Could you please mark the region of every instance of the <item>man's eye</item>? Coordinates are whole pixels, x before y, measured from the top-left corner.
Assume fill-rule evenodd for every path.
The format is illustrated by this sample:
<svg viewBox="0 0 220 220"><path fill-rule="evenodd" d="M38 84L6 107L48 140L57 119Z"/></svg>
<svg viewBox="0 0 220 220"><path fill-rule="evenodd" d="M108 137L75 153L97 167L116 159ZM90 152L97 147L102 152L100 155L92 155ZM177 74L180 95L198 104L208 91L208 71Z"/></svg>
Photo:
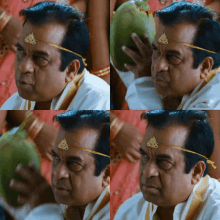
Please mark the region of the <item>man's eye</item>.
<svg viewBox="0 0 220 220"><path fill-rule="evenodd" d="M179 57L172 55L168 55L168 58L170 61L171 62L174 64L178 64L182 61L181 60Z"/></svg>
<svg viewBox="0 0 220 220"><path fill-rule="evenodd" d="M52 157L57 160L59 160L59 157L53 154L52 153Z"/></svg>
<svg viewBox="0 0 220 220"><path fill-rule="evenodd" d="M72 169L77 172L81 170L82 170L83 166L73 161L69 161L68 164L71 168Z"/></svg>
<svg viewBox="0 0 220 220"><path fill-rule="evenodd" d="M44 58L40 56L35 56L34 58L37 63L42 66L44 66L48 64L48 60L47 60Z"/></svg>
<svg viewBox="0 0 220 220"><path fill-rule="evenodd" d="M153 54L152 55L154 59L158 58L161 54L158 50L153 50Z"/></svg>
<svg viewBox="0 0 220 220"><path fill-rule="evenodd" d="M18 58L21 58L25 56L27 54L21 49L17 49L17 52Z"/></svg>
<svg viewBox="0 0 220 220"><path fill-rule="evenodd" d="M159 158L158 162L160 167L166 170L170 169L172 166L173 165L169 162L165 160L160 160Z"/></svg>

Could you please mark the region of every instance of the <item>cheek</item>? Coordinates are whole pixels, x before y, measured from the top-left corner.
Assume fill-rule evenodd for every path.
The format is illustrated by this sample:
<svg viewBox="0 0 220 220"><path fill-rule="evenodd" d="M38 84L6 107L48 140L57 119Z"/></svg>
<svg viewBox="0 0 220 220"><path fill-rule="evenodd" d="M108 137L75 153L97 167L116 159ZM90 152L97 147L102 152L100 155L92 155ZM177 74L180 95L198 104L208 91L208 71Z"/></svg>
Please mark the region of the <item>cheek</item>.
<svg viewBox="0 0 220 220"><path fill-rule="evenodd" d="M182 93L182 95L184 95L190 92L196 88L196 87L200 82L199 74L196 72L186 68L187 69L182 68L181 70L177 71L176 70L174 74L173 72L172 78L173 88L178 91ZM179 74L176 74L177 73Z"/></svg>

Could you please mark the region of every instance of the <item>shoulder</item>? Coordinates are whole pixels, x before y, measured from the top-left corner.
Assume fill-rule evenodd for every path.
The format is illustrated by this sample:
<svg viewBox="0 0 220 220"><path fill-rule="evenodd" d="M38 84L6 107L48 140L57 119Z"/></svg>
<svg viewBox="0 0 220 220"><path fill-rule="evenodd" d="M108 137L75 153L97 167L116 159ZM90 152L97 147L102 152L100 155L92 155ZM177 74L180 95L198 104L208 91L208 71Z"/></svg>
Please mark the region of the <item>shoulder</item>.
<svg viewBox="0 0 220 220"><path fill-rule="evenodd" d="M145 211L148 203L148 202L144 200L142 193L140 192L124 202L119 208L115 216L114 220L131 220L138 219L138 218L143 210L144 209Z"/></svg>
<svg viewBox="0 0 220 220"><path fill-rule="evenodd" d="M110 95L110 86L102 79L92 74L88 71L86 70L85 76L84 77L83 82L80 87L82 87L87 90L98 94L103 94Z"/></svg>
<svg viewBox="0 0 220 220"><path fill-rule="evenodd" d="M19 110L23 100L19 95L18 92L14 94L9 98L7 99L5 103L4 103L0 109L3 110Z"/></svg>
<svg viewBox="0 0 220 220"><path fill-rule="evenodd" d="M50 219L57 220L64 220L64 218L62 210L60 206L61 205L50 203L46 204L44 204L37 207L32 210L25 219L26 220L39 220L37 219L46 220Z"/></svg>
<svg viewBox="0 0 220 220"><path fill-rule="evenodd" d="M213 178L209 177L209 182L205 195L204 202L203 200L202 213L204 210L204 216L208 216L206 217L211 219L210 220L218 219L219 218L216 218L220 216L220 182L217 180Z"/></svg>
<svg viewBox="0 0 220 220"><path fill-rule="evenodd" d="M69 110L75 109L80 110L110 110L110 86L103 80L91 74L87 71L77 92L77 93L74 98L68 109Z"/></svg>

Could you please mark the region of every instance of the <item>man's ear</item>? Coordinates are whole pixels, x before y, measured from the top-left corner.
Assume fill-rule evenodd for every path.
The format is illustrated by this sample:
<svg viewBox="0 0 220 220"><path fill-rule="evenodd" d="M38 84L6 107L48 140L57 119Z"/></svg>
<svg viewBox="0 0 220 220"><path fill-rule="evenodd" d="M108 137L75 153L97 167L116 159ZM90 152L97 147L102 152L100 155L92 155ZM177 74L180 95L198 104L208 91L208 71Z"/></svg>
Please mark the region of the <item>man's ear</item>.
<svg viewBox="0 0 220 220"><path fill-rule="evenodd" d="M212 67L214 63L213 58L209 56L210 57L206 57L202 63L201 66L201 70L200 77L201 79L205 79L208 75L212 69Z"/></svg>
<svg viewBox="0 0 220 220"><path fill-rule="evenodd" d="M110 185L110 165L108 165L103 172L104 172L102 184L102 187L105 188Z"/></svg>
<svg viewBox="0 0 220 220"><path fill-rule="evenodd" d="M66 84L67 83L71 82L77 74L80 68L80 64L79 60L76 59L75 58L67 68L65 80Z"/></svg>
<svg viewBox="0 0 220 220"><path fill-rule="evenodd" d="M201 161L198 161L192 170L192 179L191 181L192 185L196 185L200 180L203 176L206 168L206 166L205 162L200 160Z"/></svg>

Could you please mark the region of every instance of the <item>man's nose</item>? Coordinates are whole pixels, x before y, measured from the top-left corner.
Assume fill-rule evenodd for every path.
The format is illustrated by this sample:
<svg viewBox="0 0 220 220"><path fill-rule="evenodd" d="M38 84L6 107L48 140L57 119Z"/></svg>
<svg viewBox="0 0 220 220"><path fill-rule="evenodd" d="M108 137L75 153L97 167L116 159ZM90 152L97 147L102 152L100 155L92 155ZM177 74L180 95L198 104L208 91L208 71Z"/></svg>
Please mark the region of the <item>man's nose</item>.
<svg viewBox="0 0 220 220"><path fill-rule="evenodd" d="M151 162L147 163L143 169L143 171L142 171L145 177L148 178L152 177L156 177L158 176L158 172L157 165L155 163Z"/></svg>
<svg viewBox="0 0 220 220"><path fill-rule="evenodd" d="M65 165L66 164L61 163L57 168L56 170L55 168L54 174L57 179L65 179L69 178L69 173Z"/></svg>
<svg viewBox="0 0 220 220"><path fill-rule="evenodd" d="M155 64L156 66L155 65L158 74L158 72L167 72L168 70L168 64L166 58L164 56L160 56Z"/></svg>
<svg viewBox="0 0 220 220"><path fill-rule="evenodd" d="M33 62L31 58L31 57L28 56L26 57L21 61L19 61L21 62L17 64L19 65L19 70L23 73L33 73L34 71L34 67Z"/></svg>

